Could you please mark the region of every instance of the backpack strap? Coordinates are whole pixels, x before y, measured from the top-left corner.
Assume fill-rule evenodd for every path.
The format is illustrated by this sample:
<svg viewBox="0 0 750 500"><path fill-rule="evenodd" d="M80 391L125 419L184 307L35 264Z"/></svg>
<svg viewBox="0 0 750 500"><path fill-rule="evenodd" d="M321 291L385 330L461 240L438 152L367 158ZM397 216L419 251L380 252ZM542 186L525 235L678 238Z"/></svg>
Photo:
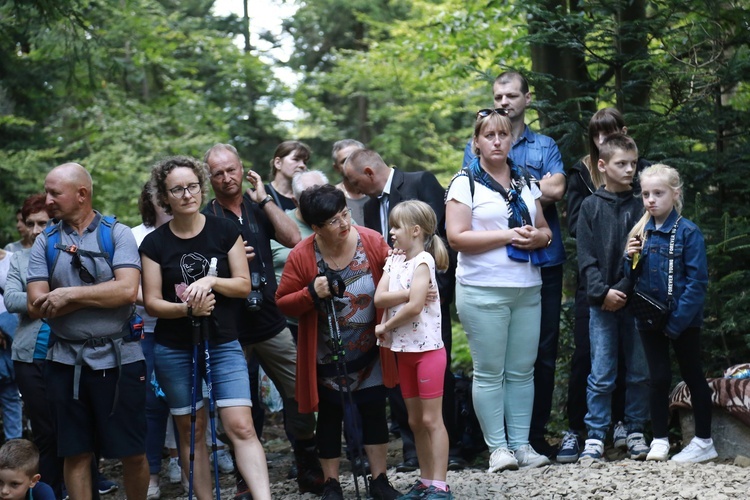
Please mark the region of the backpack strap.
<svg viewBox="0 0 750 500"><path fill-rule="evenodd" d="M115 247L113 229L117 221L116 216L101 216L98 224L97 233L97 241L100 252L95 252L79 249L77 251L83 254L93 257L104 257L111 269L113 269L113 259ZM48 276L52 276L55 267L61 250L66 250L67 246L61 245L62 220L56 224L51 225L45 228L44 232L47 238L46 256L48 271Z"/></svg>
<svg viewBox="0 0 750 500"><path fill-rule="evenodd" d="M44 233L47 239L46 252L46 256L48 272L48 276L51 277L59 255L59 249L57 247L61 239L60 233L62 221L58 222L58 223L50 225L45 228Z"/></svg>
<svg viewBox="0 0 750 500"><path fill-rule="evenodd" d="M472 200L473 203L473 199L475 190L475 182L473 174L470 168L468 167L463 167L462 169L466 174L469 180L470 191Z"/></svg>
<svg viewBox="0 0 750 500"><path fill-rule="evenodd" d="M97 233L97 237L100 250L104 253L104 256L111 268L114 254L114 245L115 247L114 239L113 228L117 221L115 216L102 216L100 219Z"/></svg>

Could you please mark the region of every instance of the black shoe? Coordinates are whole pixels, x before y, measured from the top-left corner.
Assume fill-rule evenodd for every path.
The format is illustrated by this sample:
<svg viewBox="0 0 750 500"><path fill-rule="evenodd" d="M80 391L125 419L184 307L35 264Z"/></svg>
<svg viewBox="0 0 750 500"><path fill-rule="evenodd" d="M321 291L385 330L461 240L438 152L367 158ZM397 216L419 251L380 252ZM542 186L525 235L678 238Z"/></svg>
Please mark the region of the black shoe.
<svg viewBox="0 0 750 500"><path fill-rule="evenodd" d="M292 462L292 463L287 473L286 478L287 480L296 479L298 476L298 468L296 462Z"/></svg>
<svg viewBox="0 0 750 500"><path fill-rule="evenodd" d="M419 463L416 457L406 459L401 463L397 465L396 470L398 472L411 472L416 471L419 467Z"/></svg>
<svg viewBox="0 0 750 500"><path fill-rule="evenodd" d="M324 477L316 449L313 447L308 448L295 449L296 473L296 477L300 494L310 492L319 495L323 493L324 487Z"/></svg>
<svg viewBox="0 0 750 500"><path fill-rule="evenodd" d="M452 471L460 471L465 469L468 465L467 461L460 457L453 456L449 456L447 467L447 470Z"/></svg>
<svg viewBox="0 0 750 500"><path fill-rule="evenodd" d="M530 439L529 443L531 446L538 454L543 455L551 459L555 459L558 450L557 447L553 446L548 443L546 439Z"/></svg>
<svg viewBox="0 0 750 500"><path fill-rule="evenodd" d="M322 493L321 500L344 500L343 492L340 484L337 480L333 478L329 478L324 484Z"/></svg>
<svg viewBox="0 0 750 500"><path fill-rule="evenodd" d="M370 476L369 481L370 496L375 500L394 500L401 496L401 493L392 486L388 480L385 473L381 473L378 477L374 479Z"/></svg>

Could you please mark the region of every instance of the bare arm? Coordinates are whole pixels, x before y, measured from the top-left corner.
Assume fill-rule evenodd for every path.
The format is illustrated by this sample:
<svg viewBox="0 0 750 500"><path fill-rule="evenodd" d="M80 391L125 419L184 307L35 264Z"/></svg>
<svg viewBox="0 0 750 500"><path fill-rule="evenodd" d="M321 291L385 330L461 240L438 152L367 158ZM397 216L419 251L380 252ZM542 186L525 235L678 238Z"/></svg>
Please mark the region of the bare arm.
<svg viewBox="0 0 750 500"><path fill-rule="evenodd" d="M518 234L512 230L475 231L471 229L471 220L472 214L469 206L452 199L446 204L446 224L448 240L451 247L457 251L470 254L477 254L505 246Z"/></svg>
<svg viewBox="0 0 750 500"><path fill-rule="evenodd" d="M268 202L262 207L265 213L274 228L276 241L289 248L293 248L302 239L297 224L288 217L281 208L277 206L274 202ZM250 169L246 177L255 189L248 189L247 192L251 199L257 203L261 203L265 199L267 195L260 175Z"/></svg>
<svg viewBox="0 0 750 500"><path fill-rule="evenodd" d="M28 284L27 291L27 305L29 309L29 316L33 318L52 318L68 314L85 307L93 307L105 309L116 308L126 304L133 304L137 297L138 286L140 281L140 271L136 268L119 268L114 270L114 279L109 281L89 286L81 286L61 287L50 291L48 281L36 281Z"/></svg>
<svg viewBox="0 0 750 500"><path fill-rule="evenodd" d="M546 207L559 201L563 198L566 188L566 180L565 175L559 173L552 175L546 175L539 181L539 187L542 193L542 196L540 200L543 207Z"/></svg>
<svg viewBox="0 0 750 500"><path fill-rule="evenodd" d="M145 308L149 315L160 318L169 319L173 319L188 316L188 305L184 303L175 303L164 300L162 294L162 273L160 265L141 252L141 257L143 272L142 280L143 282L143 296Z"/></svg>
<svg viewBox="0 0 750 500"><path fill-rule="evenodd" d="M422 263L415 269L410 288L408 291L408 301L398 311L394 316L383 323L382 325L385 331L391 330L408 323L417 316L418 316L424 307L430 283L430 273L427 264Z"/></svg>
<svg viewBox="0 0 750 500"><path fill-rule="evenodd" d="M379 282L375 293L374 300L375 306L378 308L387 308L407 302L409 298L409 290L388 291L390 279L389 273L384 272Z"/></svg>
<svg viewBox="0 0 750 500"><path fill-rule="evenodd" d="M272 202L268 202L264 207L265 212L274 227L275 231L276 240L287 248L293 248L301 239L300 231L296 223L289 217L285 213L282 209L277 206Z"/></svg>

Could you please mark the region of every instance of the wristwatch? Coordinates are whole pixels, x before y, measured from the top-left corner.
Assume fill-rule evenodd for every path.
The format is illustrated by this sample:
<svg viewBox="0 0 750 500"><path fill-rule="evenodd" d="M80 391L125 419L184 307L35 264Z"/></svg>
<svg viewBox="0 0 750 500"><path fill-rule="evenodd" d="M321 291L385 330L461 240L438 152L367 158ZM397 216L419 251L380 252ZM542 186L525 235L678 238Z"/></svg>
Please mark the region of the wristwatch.
<svg viewBox="0 0 750 500"><path fill-rule="evenodd" d="M548 235L548 239L549 237L547 244L546 243L546 248L549 248L552 242L552 236L550 235Z"/></svg>
<svg viewBox="0 0 750 500"><path fill-rule="evenodd" d="M273 197L269 194L267 194L267 196L259 203L259 207L262 209L268 203L273 201Z"/></svg>

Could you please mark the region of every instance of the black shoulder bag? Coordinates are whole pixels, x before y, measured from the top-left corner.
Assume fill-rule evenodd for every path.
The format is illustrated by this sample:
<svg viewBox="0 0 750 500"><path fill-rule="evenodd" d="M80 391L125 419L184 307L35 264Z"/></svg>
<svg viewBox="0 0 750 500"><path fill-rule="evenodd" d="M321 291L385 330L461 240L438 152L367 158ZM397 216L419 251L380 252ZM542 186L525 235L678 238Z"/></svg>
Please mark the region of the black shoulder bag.
<svg viewBox="0 0 750 500"><path fill-rule="evenodd" d="M670 312L670 306L673 293L674 271L674 248L676 236L676 231L680 218L679 216L670 232L669 255L668 253L669 263L667 297L666 304L644 292L636 290L630 298L629 303L631 312L638 321L640 328L647 331L657 332L661 332L666 326Z"/></svg>

